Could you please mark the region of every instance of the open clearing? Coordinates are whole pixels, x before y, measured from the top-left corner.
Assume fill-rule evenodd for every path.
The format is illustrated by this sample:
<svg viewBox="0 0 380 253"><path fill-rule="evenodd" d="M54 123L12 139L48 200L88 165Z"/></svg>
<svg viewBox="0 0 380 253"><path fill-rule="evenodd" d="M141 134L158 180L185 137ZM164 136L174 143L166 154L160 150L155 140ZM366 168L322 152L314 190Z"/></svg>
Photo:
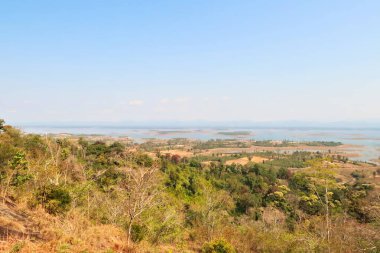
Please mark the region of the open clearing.
<svg viewBox="0 0 380 253"><path fill-rule="evenodd" d="M251 161L252 162L258 163L262 163L264 161L268 160L267 158L256 156L254 156L250 161L248 157L237 158L239 159L230 160L226 161L226 165L236 164L245 165Z"/></svg>

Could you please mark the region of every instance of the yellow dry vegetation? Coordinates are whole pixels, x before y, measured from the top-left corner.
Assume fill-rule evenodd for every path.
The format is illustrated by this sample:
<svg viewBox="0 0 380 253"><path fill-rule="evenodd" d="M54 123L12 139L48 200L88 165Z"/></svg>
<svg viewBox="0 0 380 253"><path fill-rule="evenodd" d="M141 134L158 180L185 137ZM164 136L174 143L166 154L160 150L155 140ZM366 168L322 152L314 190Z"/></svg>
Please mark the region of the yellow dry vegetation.
<svg viewBox="0 0 380 253"><path fill-rule="evenodd" d="M161 153L162 154L179 155L181 157L189 157L193 156L193 153L188 151L182 150L162 150Z"/></svg>
<svg viewBox="0 0 380 253"><path fill-rule="evenodd" d="M248 157L237 158L239 159L230 160L226 161L226 165L236 164L245 165L249 162L262 163L264 161L269 160L266 158L257 156L253 156L251 160L250 161Z"/></svg>

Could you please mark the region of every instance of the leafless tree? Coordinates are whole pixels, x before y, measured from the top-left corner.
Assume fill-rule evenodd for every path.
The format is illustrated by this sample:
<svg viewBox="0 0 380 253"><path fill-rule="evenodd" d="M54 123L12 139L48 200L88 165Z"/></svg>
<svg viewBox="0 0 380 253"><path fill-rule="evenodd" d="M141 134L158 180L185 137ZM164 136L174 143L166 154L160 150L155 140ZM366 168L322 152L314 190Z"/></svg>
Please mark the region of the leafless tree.
<svg viewBox="0 0 380 253"><path fill-rule="evenodd" d="M128 221L128 245L130 245L132 227L137 218L146 210L152 207L156 204L156 196L158 192L158 166L155 165L149 168L130 168L126 169L126 179L123 186L127 194L126 203L126 213Z"/></svg>
<svg viewBox="0 0 380 253"><path fill-rule="evenodd" d="M218 192L214 191L209 186L203 186L204 202L197 208L201 216L201 220L206 229L207 240L212 240L215 233L216 228L224 222L228 214L227 211L233 208L234 205L232 199L229 194L223 191Z"/></svg>

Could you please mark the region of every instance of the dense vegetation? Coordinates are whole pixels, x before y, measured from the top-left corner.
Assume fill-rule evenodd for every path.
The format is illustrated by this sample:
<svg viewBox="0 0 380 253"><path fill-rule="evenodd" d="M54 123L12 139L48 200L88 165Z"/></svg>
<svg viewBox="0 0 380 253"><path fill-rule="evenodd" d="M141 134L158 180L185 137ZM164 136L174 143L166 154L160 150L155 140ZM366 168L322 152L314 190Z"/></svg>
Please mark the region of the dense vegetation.
<svg viewBox="0 0 380 253"><path fill-rule="evenodd" d="M26 135L11 126L6 126L0 121L0 179L3 204L15 206L27 214L30 221L35 224L39 234L36 241L23 240L15 241L8 238L8 251L16 252L216 252L380 252L380 201L377 168L367 171L361 169L361 165L353 165L357 169L346 178L340 170L343 163L336 158L317 153L297 152L290 154L261 154L272 159L262 163L234 164L226 165L224 160L217 156L188 158L156 152L154 156L143 151L138 146L128 147L119 142L61 139L36 135ZM1 227L11 226L1 221ZM211 141L207 145L215 144Z"/></svg>

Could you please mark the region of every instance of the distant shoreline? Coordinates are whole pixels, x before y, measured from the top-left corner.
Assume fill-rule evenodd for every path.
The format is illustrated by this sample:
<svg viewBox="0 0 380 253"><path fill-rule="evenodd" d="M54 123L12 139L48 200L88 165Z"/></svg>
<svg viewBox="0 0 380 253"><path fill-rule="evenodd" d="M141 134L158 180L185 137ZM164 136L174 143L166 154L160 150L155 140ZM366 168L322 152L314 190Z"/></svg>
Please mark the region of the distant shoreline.
<svg viewBox="0 0 380 253"><path fill-rule="evenodd" d="M116 138L121 138L128 139L133 142L140 143L156 139L160 140L181 139L185 139L195 141L221 140L236 139L242 141L256 140L261 142L260 146L268 146L268 148L285 148L280 145L265 145L265 141L281 142L285 141L299 143L311 143L308 147L309 150L315 150L312 143L318 143L339 142L345 145L346 148L350 147L347 153L352 157L365 161L373 161L379 159L380 139L380 129L348 129L344 128L340 129L336 128L335 129L302 127L297 128L281 127L271 127L267 128L263 127L246 129L232 127L223 129L219 128L173 128L144 128L113 126L112 127L100 126L81 127L77 126L71 127L63 126L41 127L34 126L32 127L20 127L25 133L45 134L66 137L77 137ZM318 147L323 147L323 145L315 145ZM326 149L333 148L329 145ZM360 150L352 150L355 147Z"/></svg>

